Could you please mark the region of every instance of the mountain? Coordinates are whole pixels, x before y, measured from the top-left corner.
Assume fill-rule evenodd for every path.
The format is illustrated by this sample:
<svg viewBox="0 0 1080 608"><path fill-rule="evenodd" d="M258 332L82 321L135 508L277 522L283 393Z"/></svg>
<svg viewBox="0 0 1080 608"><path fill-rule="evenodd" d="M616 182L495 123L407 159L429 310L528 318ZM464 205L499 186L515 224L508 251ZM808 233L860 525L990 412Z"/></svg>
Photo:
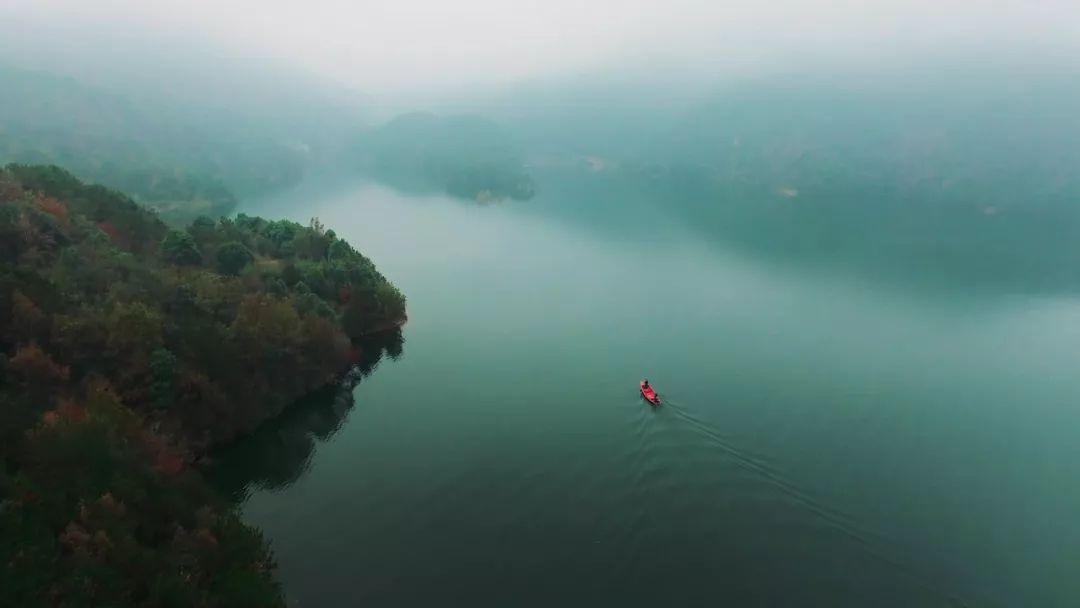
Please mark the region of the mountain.
<svg viewBox="0 0 1080 608"><path fill-rule="evenodd" d="M527 200L534 195L534 185L521 160L516 144L499 125L482 117L467 115L443 117L426 113L412 113L399 116L385 124L362 134L357 148L363 168L375 177L405 189L441 190L454 196L485 202L504 199Z"/></svg>

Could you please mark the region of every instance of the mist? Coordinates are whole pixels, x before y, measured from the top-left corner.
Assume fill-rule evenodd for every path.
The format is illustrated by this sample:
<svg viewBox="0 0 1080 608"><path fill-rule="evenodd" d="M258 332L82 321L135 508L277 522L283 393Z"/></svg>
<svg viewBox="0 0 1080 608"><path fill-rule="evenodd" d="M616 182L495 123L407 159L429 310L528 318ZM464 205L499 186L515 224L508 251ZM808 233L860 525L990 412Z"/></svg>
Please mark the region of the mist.
<svg viewBox="0 0 1080 608"><path fill-rule="evenodd" d="M862 3L834 3L817 0L716 3L688 0L668 2L504 2L481 0L447 3L413 0L391 3L326 1L291 3L173 1L145 3L126 0L103 3L17 0L0 8L3 58L36 67L64 66L91 75L105 72L143 74L223 61L273 65L284 74L306 73L355 91L400 103L465 96L525 82L602 73L623 79L714 80L739 76L845 69L929 69L953 62L1024 65L1029 68L1075 63L1080 49L1080 9L1068 1L990 3L977 0L950 2L884 0Z"/></svg>
<svg viewBox="0 0 1080 608"><path fill-rule="evenodd" d="M0 11L0 605L334 606L349 602L393 606L619 605L1080 606L1075 567L1080 555L1080 409L1080 4L1075 0L665 0L261 1L257 0L3 0Z"/></svg>
<svg viewBox="0 0 1080 608"><path fill-rule="evenodd" d="M312 173L366 175L410 192L448 192L462 198L527 200L577 179L606 184L635 197L646 191L667 202L667 210L713 238L759 250L790 213L759 202L796 198L805 223L785 246L784 255L809 260L822 254L815 242L860 234L897 236L900 252L938 220L919 204L1009 218L1007 225L1024 234L1047 224L1054 235L1032 248L1016 247L1016 234L957 219L950 229L983 245L956 248L960 257L981 255L989 242L1008 261L1035 255L1037 267L1051 267L1063 254L1079 216L1069 203L1077 193L1080 81L1080 9L1070 2L879 2L843 4L809 1L763 3L653 2L421 2L411 0L390 4L317 1L304 3L208 2L14 2L0 7L0 78L14 94L0 101L0 150L5 161L58 162L89 179L124 189L166 214L183 208L180 219L232 211L239 202L295 186ZM592 223L611 223L614 217L599 205ZM899 208L908 220L892 221Z"/></svg>

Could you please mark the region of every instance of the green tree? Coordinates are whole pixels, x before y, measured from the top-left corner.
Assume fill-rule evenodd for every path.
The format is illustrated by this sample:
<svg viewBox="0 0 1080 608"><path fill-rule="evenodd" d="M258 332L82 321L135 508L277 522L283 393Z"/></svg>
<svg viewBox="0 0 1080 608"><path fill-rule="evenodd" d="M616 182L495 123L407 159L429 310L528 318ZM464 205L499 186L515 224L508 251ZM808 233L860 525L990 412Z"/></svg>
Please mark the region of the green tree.
<svg viewBox="0 0 1080 608"><path fill-rule="evenodd" d="M217 267L218 271L223 274L233 276L237 275L249 264L254 260L252 253L241 243L234 241L226 244L219 248L216 255Z"/></svg>
<svg viewBox="0 0 1080 608"><path fill-rule="evenodd" d="M161 251L164 258L171 263L177 265L199 265L202 261L202 256L192 235L178 230L170 230L163 239L161 245Z"/></svg>
<svg viewBox="0 0 1080 608"><path fill-rule="evenodd" d="M198 216L187 229L188 233L192 235L197 242L201 245L212 241L214 237L216 228L216 222L212 219L206 216Z"/></svg>
<svg viewBox="0 0 1080 608"><path fill-rule="evenodd" d="M137 353L149 353L160 346L163 338L163 319L161 314L152 307L145 304L137 303L119 303L114 306L106 318L108 337L108 348L111 353L126 355Z"/></svg>
<svg viewBox="0 0 1080 608"><path fill-rule="evenodd" d="M233 338L243 349L245 356L253 358L266 357L277 358L294 351L297 342L300 325L299 315L288 301L264 294L247 295L241 300L236 317L229 330Z"/></svg>
<svg viewBox="0 0 1080 608"><path fill-rule="evenodd" d="M155 408L166 409L174 403L174 379L176 374L177 358L168 349L158 348L151 353L149 363L151 374L150 396Z"/></svg>

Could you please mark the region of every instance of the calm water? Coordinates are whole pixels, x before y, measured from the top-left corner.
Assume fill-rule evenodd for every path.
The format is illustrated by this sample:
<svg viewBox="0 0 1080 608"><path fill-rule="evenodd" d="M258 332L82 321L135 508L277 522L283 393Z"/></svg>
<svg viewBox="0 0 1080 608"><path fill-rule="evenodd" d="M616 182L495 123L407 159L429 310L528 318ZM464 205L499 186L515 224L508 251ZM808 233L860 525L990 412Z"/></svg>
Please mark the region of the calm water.
<svg viewBox="0 0 1080 608"><path fill-rule="evenodd" d="M433 196L407 196L373 184L314 185L251 207L253 213L320 219L369 255L409 297L410 321L399 341L369 349L375 369L348 395L322 396L221 457L217 476L244 500L244 514L271 538L289 597L298 606L828 605L832 606L1077 605L1080 601L1080 372L1080 300L965 288L915 289L857 274L736 254L643 201L623 204L600 193L551 188L529 203L484 207ZM647 375L667 402L656 410L642 403L636 389Z"/></svg>

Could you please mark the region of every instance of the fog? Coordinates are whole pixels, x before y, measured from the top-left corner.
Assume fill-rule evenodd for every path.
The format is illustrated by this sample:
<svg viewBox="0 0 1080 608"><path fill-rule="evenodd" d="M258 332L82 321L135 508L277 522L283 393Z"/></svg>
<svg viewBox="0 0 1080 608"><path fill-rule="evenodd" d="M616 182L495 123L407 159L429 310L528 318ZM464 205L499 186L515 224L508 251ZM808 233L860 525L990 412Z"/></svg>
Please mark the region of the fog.
<svg viewBox="0 0 1080 608"><path fill-rule="evenodd" d="M929 605L922 592L938 587L951 605L1077 605L1078 507L1074 405L1080 253L1080 0L303 0L0 0L0 203L0 253L19 263L0 272L0 379L64 376L59 408L0 389L0 409L25 402L25 420L64 430L82 414L67 392L106 368L138 399L173 386L211 420L231 418L208 375L219 366L230 386L272 357L273 378L293 384L285 365L338 355L288 327L335 329L327 321L387 308L387 293L336 239L348 239L409 297L409 357L397 366L403 338L350 350L364 366L386 363L354 412L347 441L315 454L351 414L344 400L288 418L247 451L224 487L238 501L251 481L275 488L264 524L293 604L324 605L343 597L380 605L458 601L445 590L482 594L478 605L538 603L580 581L579 604L651 605L727 593L737 605ZM33 589L45 585L38 562L75 574L79 590L104 588L113 560L83 513L113 513L96 489L76 515L57 520L41 538L59 557L15 547ZM0 527L25 521L36 487L6 463L0 470ZM639 370L673 393L660 411L632 407ZM171 544L187 553L215 539L200 515ZM121 356L111 336L129 309L140 346ZM188 588L185 556L147 562L170 567L161 589ZM250 333L230 311L265 302ZM155 427L173 412L156 397L145 408ZM880 552L845 525L862 519L868 539L891 537ZM920 572L925 579L906 597L895 583ZM140 222L122 231L111 219L117 209ZM742 583L777 596L739 598ZM237 220L239 213L311 224ZM0 437L14 437L10 419L0 410ZM875 579L870 562L897 571Z"/></svg>
<svg viewBox="0 0 1080 608"><path fill-rule="evenodd" d="M88 2L65 0L16 0L0 6L0 50L5 60L38 68L62 66L88 74L120 70L101 63L122 63L131 72L167 72L187 64L204 65L226 59L310 74L358 92L404 103L472 94L528 81L602 73L628 78L677 76L696 81L804 70L932 65L955 60L1014 63L1035 66L1074 62L1080 54L1080 8L1069 0L987 2L982 0L873 0L865 3L806 0L711 2L698 0L577 2L566 0L504 2L497 0L361 2L334 0L283 2L185 0Z"/></svg>
<svg viewBox="0 0 1080 608"><path fill-rule="evenodd" d="M1080 230L1080 214L1070 204L1080 192L1080 117L1080 7L1071 1L1013 2L886 0L867 2L788 1L715 3L685 0L575 3L563 0L365 3L322 0L289 3L125 0L92 3L50 0L15 0L0 9L0 161L59 163L84 178L121 189L163 212L226 214L240 201L293 186L315 171L370 175L404 190L447 192L459 197L527 199L584 178L633 196L652 196L704 232L757 248L783 224L794 231L784 247L803 240L810 244L784 255L811 257L837 233L865 236L859 247L873 250L889 232L900 245L882 257L908 256L909 243L932 231L965 255L984 255L991 245L1009 263L1017 262L1016 276L1059 266ZM867 259L861 250L839 252L840 258Z"/></svg>

